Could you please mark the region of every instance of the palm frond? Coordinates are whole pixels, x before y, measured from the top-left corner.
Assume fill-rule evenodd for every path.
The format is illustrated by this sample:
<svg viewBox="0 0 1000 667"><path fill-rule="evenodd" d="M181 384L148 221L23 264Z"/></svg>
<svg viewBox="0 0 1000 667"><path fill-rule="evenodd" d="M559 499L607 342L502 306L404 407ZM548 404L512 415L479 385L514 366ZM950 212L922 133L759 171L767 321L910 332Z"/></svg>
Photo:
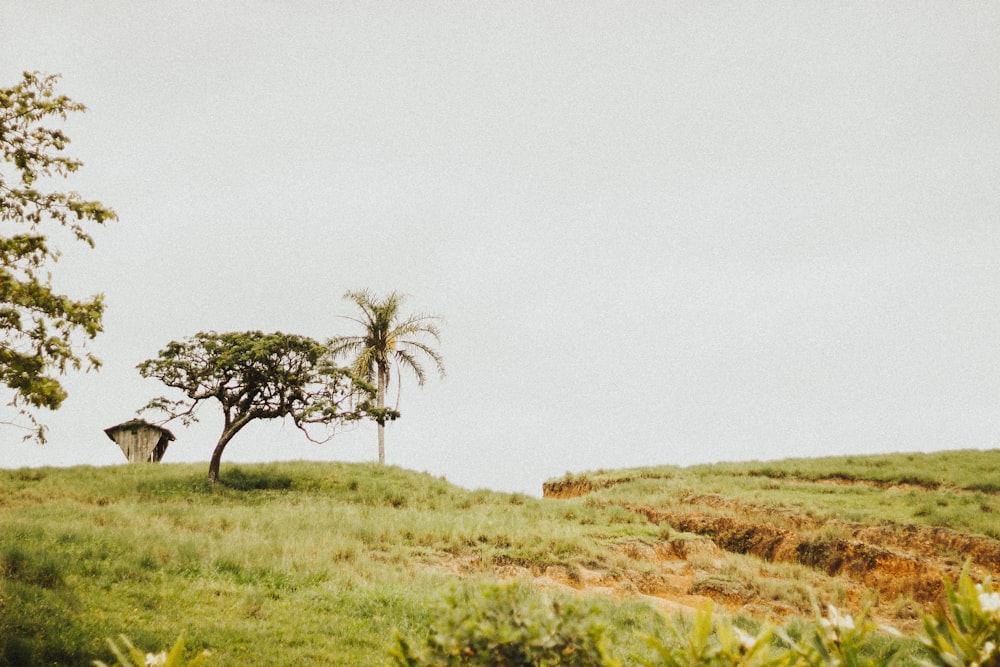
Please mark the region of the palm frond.
<svg viewBox="0 0 1000 667"><path fill-rule="evenodd" d="M415 348L432 360L438 372L439 377L443 378L445 375L445 370L442 356L432 347L420 341L412 340L403 341L404 346ZM404 348L402 351L413 357L412 353Z"/></svg>
<svg viewBox="0 0 1000 667"><path fill-rule="evenodd" d="M441 354L422 337L440 343L439 317L422 313L402 317L399 311L407 296L394 291L380 298L366 289L346 292L344 297L354 303L360 311L360 317L345 317L361 326L363 332L359 335L334 337L328 345L332 354L342 357L349 357L353 372L366 380L374 381L380 366L386 374L387 385L395 369L398 400L400 372L404 367L412 372L421 386L425 383L427 375L420 358L426 356L432 361L440 376L444 377L444 368Z"/></svg>
<svg viewBox="0 0 1000 667"><path fill-rule="evenodd" d="M332 354L339 355L351 352L361 347L365 344L365 338L361 336L341 336L332 338L327 341L327 347Z"/></svg>
<svg viewBox="0 0 1000 667"><path fill-rule="evenodd" d="M412 355L405 351L396 351L395 357L400 366L408 368L416 377L419 386L424 386L426 379L426 374L420 362Z"/></svg>
<svg viewBox="0 0 1000 667"><path fill-rule="evenodd" d="M394 330L398 332L402 335L411 334L426 334L431 336L440 343L440 331L436 323L440 319L431 315L422 314L412 316L401 322L397 323Z"/></svg>

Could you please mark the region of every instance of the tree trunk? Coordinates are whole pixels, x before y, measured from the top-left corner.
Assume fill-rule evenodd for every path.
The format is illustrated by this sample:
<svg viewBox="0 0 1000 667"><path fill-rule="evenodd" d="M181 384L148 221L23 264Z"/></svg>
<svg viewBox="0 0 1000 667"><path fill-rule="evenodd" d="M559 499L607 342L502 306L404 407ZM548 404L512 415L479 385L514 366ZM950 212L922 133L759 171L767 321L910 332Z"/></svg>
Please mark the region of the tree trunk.
<svg viewBox="0 0 1000 667"><path fill-rule="evenodd" d="M212 484L216 483L218 479L221 456L225 446L225 444L220 441L214 450L210 461L210 465L208 475L208 482Z"/></svg>
<svg viewBox="0 0 1000 667"><path fill-rule="evenodd" d="M212 454L208 475L208 483L215 484L218 480L222 453L228 443L242 427L246 423L237 425L235 428L231 427L225 430L219 440Z"/></svg>
<svg viewBox="0 0 1000 667"><path fill-rule="evenodd" d="M384 413L385 401L385 395L387 380L384 366L380 364L377 369L378 377L377 394L376 401L380 416L377 421L378 449L379 465L385 464L385 438L384 434L385 424L385 417Z"/></svg>
<svg viewBox="0 0 1000 667"><path fill-rule="evenodd" d="M385 429L384 420L380 420L377 425L378 435L378 450L379 464L385 464L385 442L384 431Z"/></svg>

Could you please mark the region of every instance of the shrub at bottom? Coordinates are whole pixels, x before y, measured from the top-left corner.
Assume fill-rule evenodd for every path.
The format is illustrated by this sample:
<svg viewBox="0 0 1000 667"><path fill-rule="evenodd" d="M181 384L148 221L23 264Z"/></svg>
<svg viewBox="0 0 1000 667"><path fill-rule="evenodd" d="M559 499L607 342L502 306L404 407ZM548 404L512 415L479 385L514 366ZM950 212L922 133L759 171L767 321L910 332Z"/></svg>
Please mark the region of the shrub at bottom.
<svg viewBox="0 0 1000 667"><path fill-rule="evenodd" d="M546 667L550 666L585 667L608 667L621 665L608 652L605 638L606 628L599 620L595 609L574 600L557 600L546 597L527 584L485 585L477 589L454 589L446 598L438 620L429 627L424 637L412 641L397 635L397 647L392 653L395 664L404 667L442 667L456 665L495 667Z"/></svg>

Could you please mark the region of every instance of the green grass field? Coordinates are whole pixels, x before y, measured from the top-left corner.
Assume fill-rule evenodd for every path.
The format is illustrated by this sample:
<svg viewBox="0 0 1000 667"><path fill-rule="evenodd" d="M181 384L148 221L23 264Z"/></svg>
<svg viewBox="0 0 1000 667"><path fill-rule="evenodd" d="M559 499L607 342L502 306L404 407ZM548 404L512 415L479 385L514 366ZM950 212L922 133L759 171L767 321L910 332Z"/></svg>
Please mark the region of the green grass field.
<svg viewBox="0 0 1000 667"><path fill-rule="evenodd" d="M225 485L206 486L203 465L136 465L107 468L39 469L0 472L0 634L3 647L2 664L88 664L91 657L109 658L102 638L125 633L139 646L167 646L181 632L191 647L212 647L217 665L380 664L394 640L393 628L404 632L426 624L431 612L426 601L447 590L463 560L540 567L578 562L601 563L610 557L593 536L639 536L659 530L618 509L586 510L589 526L566 520L566 508L525 496L464 490L427 475L369 465L287 463L226 468Z"/></svg>
<svg viewBox="0 0 1000 667"><path fill-rule="evenodd" d="M205 465L136 465L0 471L0 665L89 665L94 658L113 662L104 639L124 634L146 650L167 648L181 633L191 649L211 648L213 665L384 665L397 633L418 634L434 618L436 602L450 589L508 577L555 576L572 588L590 571L604 572L604 593L594 599L613 634L627 644L643 633L662 633L666 617L644 601L644 582L660 575L663 565L647 554L675 541L694 540L623 506L636 503L670 509L686 496L709 496L874 524L909 522L954 526L974 534L997 537L994 512L1000 508L1000 451L828 459L604 472L583 476L595 491L569 500L536 499L524 495L464 490L432 476L368 464L277 463L223 468L223 483L210 488L204 481ZM776 599L787 595L789 608L807 614L813 593L801 566L728 554L712 575ZM920 488L884 488L874 484L828 484L825 479L920 484ZM820 598L836 599L838 583L817 591Z"/></svg>

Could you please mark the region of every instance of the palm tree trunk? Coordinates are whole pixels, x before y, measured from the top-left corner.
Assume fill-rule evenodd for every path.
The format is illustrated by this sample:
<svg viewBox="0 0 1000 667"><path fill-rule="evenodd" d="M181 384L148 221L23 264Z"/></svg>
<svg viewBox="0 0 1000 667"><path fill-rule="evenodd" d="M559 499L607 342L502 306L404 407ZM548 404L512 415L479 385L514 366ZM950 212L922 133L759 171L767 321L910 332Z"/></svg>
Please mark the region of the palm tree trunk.
<svg viewBox="0 0 1000 667"><path fill-rule="evenodd" d="M383 365L379 364L377 371L378 375L377 398L376 399L380 417L377 421L378 450L379 464L385 464L385 434L384 436L385 422L384 410L385 404L385 395L387 380L385 370Z"/></svg>
<svg viewBox="0 0 1000 667"><path fill-rule="evenodd" d="M384 428L385 430L384 421L379 421L377 425L378 437L378 448L379 464L385 464Z"/></svg>

